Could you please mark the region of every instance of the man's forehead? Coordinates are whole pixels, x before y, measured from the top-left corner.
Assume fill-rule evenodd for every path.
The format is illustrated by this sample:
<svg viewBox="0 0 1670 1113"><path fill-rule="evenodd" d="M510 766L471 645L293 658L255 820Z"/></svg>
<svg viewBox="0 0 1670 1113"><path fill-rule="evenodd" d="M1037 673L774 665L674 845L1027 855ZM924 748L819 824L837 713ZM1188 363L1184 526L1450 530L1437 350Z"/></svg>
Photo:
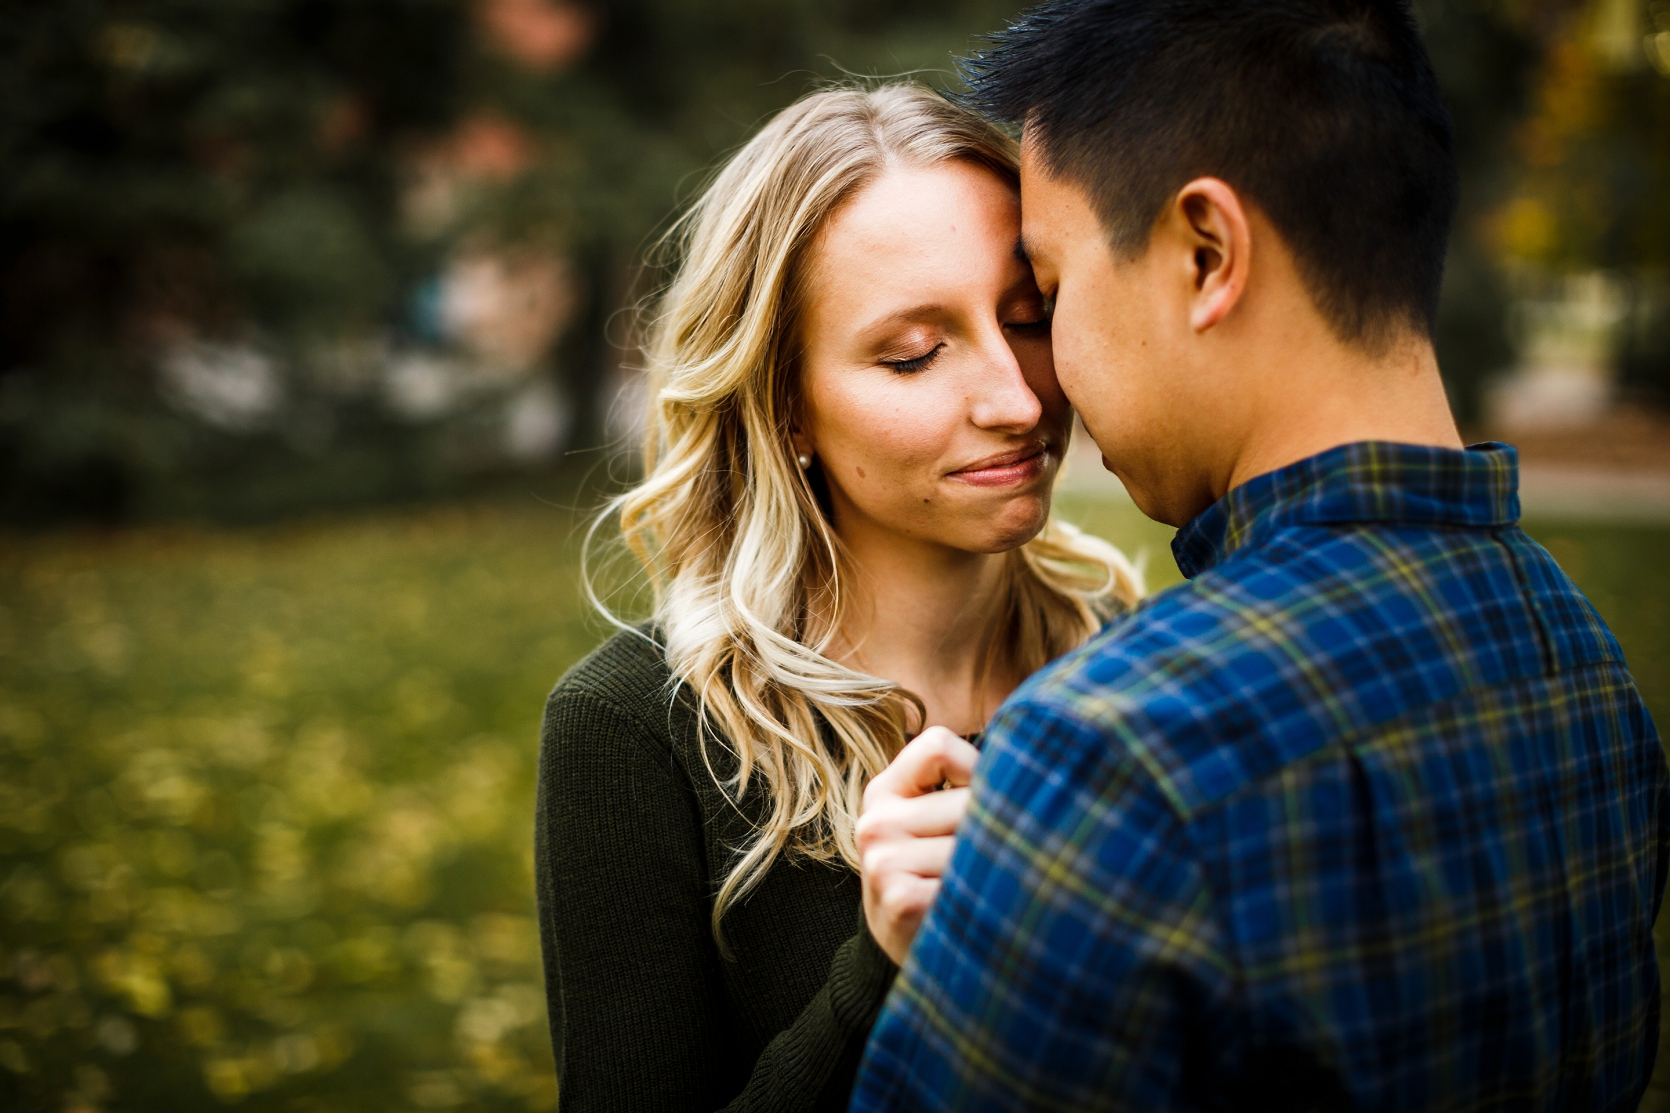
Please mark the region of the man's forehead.
<svg viewBox="0 0 1670 1113"><path fill-rule="evenodd" d="M1029 176L1036 178L1043 175L1045 161L1037 141L1030 131L1023 131L1020 142L1020 167L1023 178Z"/></svg>
<svg viewBox="0 0 1670 1113"><path fill-rule="evenodd" d="M1061 196L1062 183L1023 161L1021 180L1021 236L1016 251L1034 262L1049 256L1055 247L1055 241L1064 230L1059 226L1064 217L1070 218L1070 207L1062 204L1070 199Z"/></svg>
<svg viewBox="0 0 1670 1113"><path fill-rule="evenodd" d="M1014 247L1015 256L1025 265L1034 267L1043 262L1048 262L1052 257L1050 247L1051 237L1044 220L1040 220L1042 205L1035 199L1030 207L1023 192L1021 211L1021 228Z"/></svg>

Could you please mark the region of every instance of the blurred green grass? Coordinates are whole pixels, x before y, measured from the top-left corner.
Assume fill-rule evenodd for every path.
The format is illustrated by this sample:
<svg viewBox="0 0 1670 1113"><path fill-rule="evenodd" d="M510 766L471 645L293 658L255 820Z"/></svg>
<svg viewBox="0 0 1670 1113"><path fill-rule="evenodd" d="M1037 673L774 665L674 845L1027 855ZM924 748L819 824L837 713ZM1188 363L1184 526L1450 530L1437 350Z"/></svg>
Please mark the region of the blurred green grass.
<svg viewBox="0 0 1670 1113"><path fill-rule="evenodd" d="M0 554L0 1109L221 1108L229 1102L260 1110L545 1109L555 1103L530 879L536 729L544 693L598 638L580 605L569 515L528 501L258 531L7 538Z"/></svg>
<svg viewBox="0 0 1670 1113"><path fill-rule="evenodd" d="M537 723L543 696L557 677L605 634L578 591L575 515L529 498L246 531L155 530L0 538L0 1108L55 1111L146 1108L341 1111L546 1109L554 1103L532 896L531 833ZM1670 579L1663 558L1670 530L1531 524L1614 625L1660 723L1670 714ZM1176 581L1166 530L1125 504L1068 494L1062 514L1147 557L1152 587Z"/></svg>

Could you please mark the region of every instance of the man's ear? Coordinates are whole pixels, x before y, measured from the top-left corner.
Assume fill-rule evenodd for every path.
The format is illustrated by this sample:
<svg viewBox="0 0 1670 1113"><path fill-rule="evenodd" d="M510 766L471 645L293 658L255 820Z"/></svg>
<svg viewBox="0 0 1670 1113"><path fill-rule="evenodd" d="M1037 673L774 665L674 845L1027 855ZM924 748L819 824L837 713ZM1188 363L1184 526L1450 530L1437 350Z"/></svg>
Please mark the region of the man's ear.
<svg viewBox="0 0 1670 1113"><path fill-rule="evenodd" d="M1235 190L1220 179L1207 177L1191 181L1180 190L1174 202L1173 218L1191 250L1190 275L1193 287L1190 309L1190 324L1196 333L1204 332L1222 320L1238 302L1245 287L1251 260L1251 233L1245 210Z"/></svg>

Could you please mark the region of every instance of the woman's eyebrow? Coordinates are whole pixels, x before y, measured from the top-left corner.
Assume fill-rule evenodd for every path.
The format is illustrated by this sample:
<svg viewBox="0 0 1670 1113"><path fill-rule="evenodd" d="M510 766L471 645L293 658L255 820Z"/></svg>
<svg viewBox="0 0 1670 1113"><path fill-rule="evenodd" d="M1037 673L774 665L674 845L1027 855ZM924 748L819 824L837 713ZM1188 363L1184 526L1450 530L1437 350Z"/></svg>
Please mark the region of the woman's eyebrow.
<svg viewBox="0 0 1670 1113"><path fill-rule="evenodd" d="M860 340L867 342L879 338L879 334L898 325L942 320L951 312L947 307L937 304L927 304L890 313L876 319L861 327L857 334Z"/></svg>

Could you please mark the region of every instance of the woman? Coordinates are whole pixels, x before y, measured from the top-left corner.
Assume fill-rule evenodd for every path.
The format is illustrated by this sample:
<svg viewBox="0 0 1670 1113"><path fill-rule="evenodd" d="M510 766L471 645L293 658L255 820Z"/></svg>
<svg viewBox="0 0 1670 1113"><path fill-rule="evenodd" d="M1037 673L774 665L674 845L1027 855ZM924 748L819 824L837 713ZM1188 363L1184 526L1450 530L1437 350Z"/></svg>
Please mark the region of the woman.
<svg viewBox="0 0 1670 1113"><path fill-rule="evenodd" d="M653 624L617 635L563 678L547 705L542 748L537 856L548 986L561 1100L567 1110L843 1110L867 1031L942 869L967 790L913 796L912 784L966 783L973 750L940 730L899 751L929 723L971 736L1024 676L1078 643L1139 592L1133 570L1114 549L1047 519L1052 485L1069 438L1071 412L1052 375L1047 308L1016 248L1019 227L1016 151L1006 136L926 90L894 86L817 92L781 113L730 162L677 228L683 261L651 327L647 478L613 506L657 593ZM886 822L868 822L862 882L857 821L865 789L894 760Z"/></svg>

